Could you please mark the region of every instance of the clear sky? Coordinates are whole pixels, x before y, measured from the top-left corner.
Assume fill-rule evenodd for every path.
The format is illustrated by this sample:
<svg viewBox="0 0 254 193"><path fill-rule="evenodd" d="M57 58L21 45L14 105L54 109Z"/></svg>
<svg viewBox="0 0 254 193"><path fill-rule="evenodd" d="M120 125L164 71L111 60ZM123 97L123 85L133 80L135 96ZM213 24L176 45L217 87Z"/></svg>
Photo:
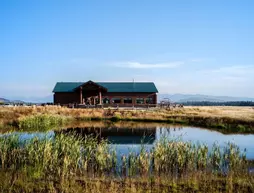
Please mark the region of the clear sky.
<svg viewBox="0 0 254 193"><path fill-rule="evenodd" d="M54 86L57 81L118 81L154 81L161 93L173 93L221 95L254 97L254 0L248 0L99 0L0 0L0 96L11 97L25 96L26 97L51 95Z"/></svg>

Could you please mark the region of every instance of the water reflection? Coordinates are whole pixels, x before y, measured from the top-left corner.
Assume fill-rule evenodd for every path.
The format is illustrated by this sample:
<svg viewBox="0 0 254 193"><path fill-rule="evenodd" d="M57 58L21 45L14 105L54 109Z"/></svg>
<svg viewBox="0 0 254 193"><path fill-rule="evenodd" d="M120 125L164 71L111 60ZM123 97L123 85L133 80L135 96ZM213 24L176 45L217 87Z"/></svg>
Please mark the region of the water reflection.
<svg viewBox="0 0 254 193"><path fill-rule="evenodd" d="M82 136L89 135L97 136L100 138L108 139L111 144L112 144L112 148L115 148L119 154L125 154L131 151L138 153L141 148L141 144L145 144L144 146L148 151L153 147L155 143L163 138L171 139L175 140L190 141L193 143L202 143L207 144L210 150L214 143L220 144L221 149L225 147L226 143L232 142L239 146L242 151L247 150L246 153L247 159L254 159L254 135L250 135L236 134L227 135L220 133L216 131L194 127L183 126L175 125L162 125L158 124L156 125L147 125L144 127L137 127L133 125L124 127L114 126L78 127L71 127L62 130L56 133L62 133L69 134L73 133L78 134Z"/></svg>
<svg viewBox="0 0 254 193"><path fill-rule="evenodd" d="M156 136L156 127L146 128L128 128L108 127L85 127L81 128L78 127L74 128L68 128L55 133L60 134L60 133L67 134L73 134L78 135L83 137L87 135L91 135L92 136L97 137L100 139L106 139L112 144L142 144L140 143L147 144L153 144L155 140Z"/></svg>
<svg viewBox="0 0 254 193"><path fill-rule="evenodd" d="M254 160L254 135L233 134L227 135L220 133L216 131L194 127L174 125L161 124L155 123L148 123L144 124L127 122L129 123L117 123L111 124L103 122L87 122L80 125L75 125L53 131L53 130L47 133L42 133L38 132L30 133L15 132L14 134L18 134L21 136L21 140L30 139L36 136L40 138L44 136L53 137L58 134L63 133L67 135L73 134L77 134L81 136L90 135L96 136L100 139L107 139L111 143L111 147L116 149L118 154L120 155L128 153L130 151L139 152L141 148L141 143L148 151L152 148L157 141L164 137L168 139L180 139L184 141L190 141L193 143L204 143L208 145L210 150L216 141L222 149L227 142L234 142L242 151L247 150L246 153L247 159L251 159Z"/></svg>

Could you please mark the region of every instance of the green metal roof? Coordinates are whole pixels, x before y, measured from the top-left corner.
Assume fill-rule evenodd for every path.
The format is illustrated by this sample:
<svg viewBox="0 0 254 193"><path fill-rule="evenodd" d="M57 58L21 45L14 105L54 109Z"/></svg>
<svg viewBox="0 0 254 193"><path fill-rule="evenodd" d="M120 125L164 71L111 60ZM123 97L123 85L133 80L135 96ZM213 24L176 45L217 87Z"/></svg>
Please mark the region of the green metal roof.
<svg viewBox="0 0 254 193"><path fill-rule="evenodd" d="M157 93L158 91L154 83L152 82L94 82L99 85L106 88L107 90L107 92L153 92ZM54 93L59 92L73 92L75 88L76 88L82 85L87 82L57 82L53 90Z"/></svg>

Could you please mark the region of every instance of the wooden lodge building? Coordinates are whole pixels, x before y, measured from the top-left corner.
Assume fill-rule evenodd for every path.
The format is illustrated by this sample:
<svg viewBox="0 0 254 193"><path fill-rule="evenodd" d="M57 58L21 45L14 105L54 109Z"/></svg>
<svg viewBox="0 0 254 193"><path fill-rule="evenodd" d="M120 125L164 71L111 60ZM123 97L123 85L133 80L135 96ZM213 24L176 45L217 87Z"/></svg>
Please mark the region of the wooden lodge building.
<svg viewBox="0 0 254 193"><path fill-rule="evenodd" d="M111 106L115 107L117 106L121 107L144 106L157 106L157 96L158 90L153 82L97 82L89 81L87 82L60 82L56 83L53 91L54 95L54 104L66 105L71 104L75 104L79 106L101 106L106 107Z"/></svg>

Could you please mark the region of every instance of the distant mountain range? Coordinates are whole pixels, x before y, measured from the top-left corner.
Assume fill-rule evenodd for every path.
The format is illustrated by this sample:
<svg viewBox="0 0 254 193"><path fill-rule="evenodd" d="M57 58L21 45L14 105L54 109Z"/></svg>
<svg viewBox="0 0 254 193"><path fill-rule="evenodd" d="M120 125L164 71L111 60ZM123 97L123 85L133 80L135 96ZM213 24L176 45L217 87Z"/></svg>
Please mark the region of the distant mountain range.
<svg viewBox="0 0 254 193"><path fill-rule="evenodd" d="M53 97L51 94L50 96L40 97L19 97L19 100L26 101L24 102L37 103L52 103L53 101Z"/></svg>
<svg viewBox="0 0 254 193"><path fill-rule="evenodd" d="M158 94L158 102L162 100L169 100L172 102L182 103L187 102L197 102L201 101L216 102L222 102L241 101L253 101L254 103L254 98L243 97L239 97L219 96L204 95L196 94L192 94L194 95L188 94ZM4 98L0 98L0 102L6 103L10 102L21 103L52 103L53 101L53 96L47 96L45 97L26 97L28 98L22 97L18 97L6 99ZM15 99L19 98L18 99L18 100Z"/></svg>
<svg viewBox="0 0 254 193"><path fill-rule="evenodd" d="M6 103L10 102L10 101L4 98L0 98L0 103Z"/></svg>
<svg viewBox="0 0 254 193"><path fill-rule="evenodd" d="M196 102L201 101L218 102L222 102L239 101L254 101L254 98L242 97L238 97L220 96L203 95L197 94L192 94L194 95L188 94L171 94L173 95L167 94L158 94L158 101L164 100L168 100L168 99L173 102L181 103L186 102Z"/></svg>
<svg viewBox="0 0 254 193"><path fill-rule="evenodd" d="M18 100L9 100L4 98L0 98L0 103L26 103L24 101Z"/></svg>
<svg viewBox="0 0 254 193"><path fill-rule="evenodd" d="M11 103L9 102L14 103L52 103L53 101L53 96L48 96L44 97L19 97L11 98L11 97L8 99L4 98L0 98L0 104L1 102L4 103Z"/></svg>

